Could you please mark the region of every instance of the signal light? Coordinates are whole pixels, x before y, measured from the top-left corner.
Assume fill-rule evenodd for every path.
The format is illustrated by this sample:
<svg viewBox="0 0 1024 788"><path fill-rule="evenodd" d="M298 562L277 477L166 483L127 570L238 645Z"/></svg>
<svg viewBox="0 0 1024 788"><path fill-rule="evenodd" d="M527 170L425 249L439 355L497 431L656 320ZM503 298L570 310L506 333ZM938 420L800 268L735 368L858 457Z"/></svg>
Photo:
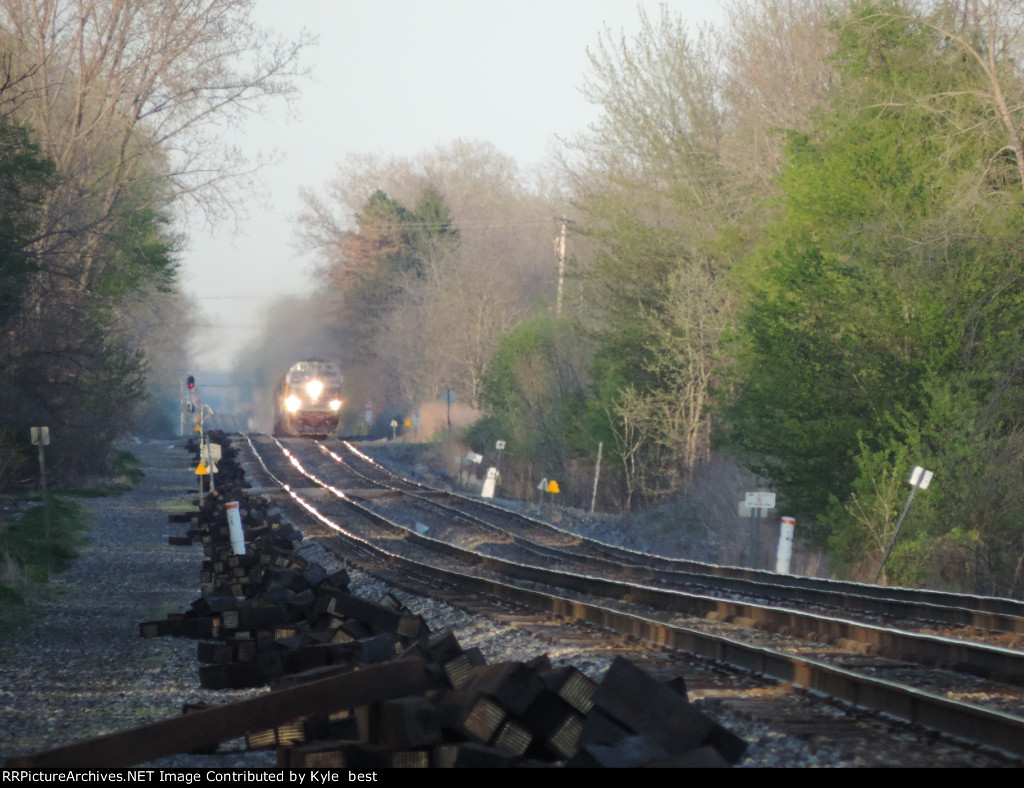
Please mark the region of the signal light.
<svg viewBox="0 0 1024 788"><path fill-rule="evenodd" d="M195 380L194 376L187 376L187 387L191 390L195 388Z"/></svg>

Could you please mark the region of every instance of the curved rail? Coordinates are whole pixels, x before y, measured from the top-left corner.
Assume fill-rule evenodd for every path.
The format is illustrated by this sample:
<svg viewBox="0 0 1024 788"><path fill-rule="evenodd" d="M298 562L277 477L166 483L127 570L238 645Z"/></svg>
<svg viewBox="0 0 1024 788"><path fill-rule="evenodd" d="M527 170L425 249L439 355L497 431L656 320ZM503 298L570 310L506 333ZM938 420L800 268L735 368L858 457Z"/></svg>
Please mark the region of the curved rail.
<svg viewBox="0 0 1024 788"><path fill-rule="evenodd" d="M939 730L953 736L1001 750L1015 757L1024 756L1024 717L953 700L892 681L888 681L832 665L820 659L796 655L656 619L651 616L612 607L606 603L528 588L502 581L433 566L392 552L337 525L285 485L285 489L311 514L347 540L392 562L400 562L419 575L429 575L481 593L487 593L571 618L575 618L760 673L808 689L823 692L841 700ZM497 568L516 577L565 587L578 582L584 593L606 592L617 586L618 594L670 594L673 599L687 595L579 576L565 572L527 567L510 561L471 554L464 556L475 566ZM447 554L468 552L425 537L387 519L306 471L293 456L290 463L314 483L324 486L348 506L410 543L424 543ZM977 650L956 642L976 654L998 652L990 647ZM911 640L918 643L937 639L911 635ZM787 615L806 615L797 611L780 611ZM888 630L874 627L880 637ZM258 452L250 440L250 448L257 457ZM1018 651L1012 659L1023 657ZM260 458L268 474L272 474Z"/></svg>

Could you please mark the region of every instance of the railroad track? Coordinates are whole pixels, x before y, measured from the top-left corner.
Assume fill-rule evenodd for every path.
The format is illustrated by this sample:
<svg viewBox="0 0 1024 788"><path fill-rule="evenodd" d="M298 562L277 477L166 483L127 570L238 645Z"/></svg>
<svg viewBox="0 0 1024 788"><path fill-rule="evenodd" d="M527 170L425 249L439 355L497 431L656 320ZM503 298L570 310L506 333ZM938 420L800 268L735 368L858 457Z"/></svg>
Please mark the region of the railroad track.
<svg viewBox="0 0 1024 788"><path fill-rule="evenodd" d="M887 622L871 624L778 605L779 593L790 599L852 596L847 584L763 582L758 573L727 572L663 561L598 544L475 501L399 480L345 447L290 441L288 446L255 435L247 442L254 466L288 489L293 501L335 534L329 544L394 571L397 565L403 582L440 584L451 593L515 604L591 623L647 641L746 669L768 678L822 692L845 702L879 711L1018 757L1024 756L1024 692L1020 689L1022 652L969 641L966 630L954 638L896 630L892 625L895 616L915 615L932 622L942 606L930 595L861 593L846 609L864 605L863 619L885 617ZM956 627L969 626L996 638L1021 632L1019 611L1009 602L959 597L954 605ZM740 584L754 598L766 598L772 603L728 600ZM1005 684L979 679L978 674L1003 677Z"/></svg>
<svg viewBox="0 0 1024 788"><path fill-rule="evenodd" d="M1004 637L1024 634L1024 601L826 580L724 566L713 566L697 562L650 555L589 540L545 522L540 522L481 499L433 489L398 477L349 444L344 444L342 454L321 444L320 449L366 482L436 502L435 507L449 519L441 521L441 527L449 526L444 538L459 539L467 523L500 531L506 538L521 539L555 548L557 557L572 563L576 555L596 568L614 566L616 576L638 582L653 581L662 586L712 588L723 594L740 594L776 603L798 602L802 605L814 604L833 611L849 610L867 618L920 622L922 627L960 627L997 635L991 640L1024 647L1024 637ZM361 464L353 469L353 461Z"/></svg>

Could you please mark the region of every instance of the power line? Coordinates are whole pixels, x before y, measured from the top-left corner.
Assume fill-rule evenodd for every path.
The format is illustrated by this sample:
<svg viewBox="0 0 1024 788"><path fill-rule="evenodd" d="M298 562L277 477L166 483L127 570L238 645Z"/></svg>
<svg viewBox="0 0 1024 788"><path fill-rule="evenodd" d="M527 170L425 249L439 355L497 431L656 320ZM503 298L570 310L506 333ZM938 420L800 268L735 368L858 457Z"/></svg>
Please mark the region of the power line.
<svg viewBox="0 0 1024 788"><path fill-rule="evenodd" d="M194 296L194 300L240 300L263 299L281 299L290 297L299 298L304 298L311 294L279 294L243 295L220 295Z"/></svg>
<svg viewBox="0 0 1024 788"><path fill-rule="evenodd" d="M435 222L410 222L397 220L386 223L372 223L368 224L358 223L358 229L344 232L354 234L365 229L386 230L391 229L395 230L424 229L434 230L451 226L452 231L461 231L467 229L495 229L549 225L551 219L539 220L527 220L515 222L497 222L484 220L478 221L461 221L456 224L451 225Z"/></svg>

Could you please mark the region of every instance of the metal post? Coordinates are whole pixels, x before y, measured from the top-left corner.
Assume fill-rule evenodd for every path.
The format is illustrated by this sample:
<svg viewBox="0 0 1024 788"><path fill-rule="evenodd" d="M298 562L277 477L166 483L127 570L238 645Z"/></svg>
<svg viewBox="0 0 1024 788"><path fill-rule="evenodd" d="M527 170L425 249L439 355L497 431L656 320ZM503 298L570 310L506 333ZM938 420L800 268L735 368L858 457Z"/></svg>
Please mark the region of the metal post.
<svg viewBox="0 0 1024 788"><path fill-rule="evenodd" d="M925 469L920 466L915 466L911 473L909 480L912 489L898 519L894 532L877 571L873 582L878 583L902 526L918 490L928 488L933 475L931 471Z"/></svg>
<svg viewBox="0 0 1024 788"><path fill-rule="evenodd" d="M759 554L760 526L761 508L757 506L752 522L751 544L750 546L751 554L749 562L749 568L755 569L759 569Z"/></svg>
<svg viewBox="0 0 1024 788"><path fill-rule="evenodd" d="M873 582L877 584L884 569L886 564L910 507L916 495L918 488L917 486L913 486L897 522L896 527L887 548L874 578Z"/></svg>

